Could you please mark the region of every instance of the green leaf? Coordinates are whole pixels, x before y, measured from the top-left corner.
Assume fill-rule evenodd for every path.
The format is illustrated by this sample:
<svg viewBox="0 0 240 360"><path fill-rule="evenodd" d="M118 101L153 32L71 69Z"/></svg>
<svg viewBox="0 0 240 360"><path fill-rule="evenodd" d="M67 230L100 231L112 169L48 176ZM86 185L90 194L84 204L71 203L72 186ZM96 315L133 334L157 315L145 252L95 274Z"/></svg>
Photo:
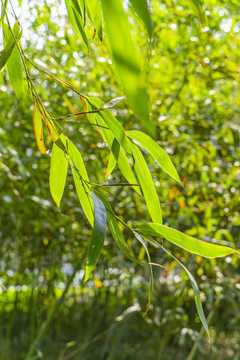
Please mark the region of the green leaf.
<svg viewBox="0 0 240 360"><path fill-rule="evenodd" d="M102 41L103 28L102 27L102 15L101 11L100 0L87 0L88 4L88 6L94 26L98 35L99 39Z"/></svg>
<svg viewBox="0 0 240 360"><path fill-rule="evenodd" d="M111 174L116 164L117 163L114 155L112 151L110 151L110 153L108 163L105 179L106 181Z"/></svg>
<svg viewBox="0 0 240 360"><path fill-rule="evenodd" d="M104 127L108 126L111 131L113 135L118 141L122 147L127 153L131 155L132 154L131 149L131 147L124 130L121 124L120 123L112 114L108 109L101 111L100 110L105 104L100 100L96 98L87 98L93 110L99 110L99 113L95 115L97 118L101 117L104 121Z"/></svg>
<svg viewBox="0 0 240 360"><path fill-rule="evenodd" d="M150 137L147 135L139 131L127 131L126 134L131 138L135 140L145 149L149 152L163 170L174 179L181 184L181 181L175 168L166 152Z"/></svg>
<svg viewBox="0 0 240 360"><path fill-rule="evenodd" d="M148 2L147 0L129 0L129 1L133 8L136 14L140 17L144 24L148 32L149 38L153 37L152 36L152 23L149 9Z"/></svg>
<svg viewBox="0 0 240 360"><path fill-rule="evenodd" d="M5 46L3 51L1 51L0 56L0 70L3 68L8 61L16 44L16 42L20 40L22 33L22 31L20 31L20 27L18 22L16 21L13 28L13 32L16 38L15 39L11 32L11 34L8 39Z"/></svg>
<svg viewBox="0 0 240 360"><path fill-rule="evenodd" d="M61 149L54 143L53 145L52 152L50 170L50 176L49 180L50 184L50 190L53 198L58 208L59 208L65 185L68 165L68 161L65 152Z"/></svg>
<svg viewBox="0 0 240 360"><path fill-rule="evenodd" d="M161 236L170 242L192 253L194 253L204 257L210 258L214 258L226 256L232 254L240 254L238 251L224 246L218 245L211 243L204 242L184 234L176 230L160 224L148 223L149 224L144 224L140 226L137 230L144 234L155 236Z"/></svg>
<svg viewBox="0 0 240 360"><path fill-rule="evenodd" d="M107 199L100 193L98 191L94 190L98 197L103 203L106 209L107 216L107 220L109 224L110 228L113 238L119 247L126 257L127 257L132 261L138 264L143 264L143 262L139 261L135 256L131 249L128 246L120 229L119 230L118 222L115 216L111 206Z"/></svg>
<svg viewBox="0 0 240 360"><path fill-rule="evenodd" d="M105 0L101 0L103 16L105 23L106 32L108 36L113 59L121 84L131 106L135 112L143 122L144 126L152 135L154 132L154 127L149 115L147 93L145 87L145 77L141 70L139 53L136 46L131 37L130 28L127 16L124 12L123 8L122 1L118 0L111 1Z"/></svg>
<svg viewBox="0 0 240 360"><path fill-rule="evenodd" d="M132 147L134 158L135 164L134 162L134 167L136 172L145 198L149 213L153 221L157 223L162 223L162 216L160 204L155 188L153 182L152 178L144 158L141 152L136 145L132 143Z"/></svg>
<svg viewBox="0 0 240 360"><path fill-rule="evenodd" d="M81 11L79 7L78 2L75 0L65 0L66 7L68 12L69 19L72 25L74 30L83 42L83 43L88 50L88 41L85 32L83 28L84 24L84 21L82 17Z"/></svg>
<svg viewBox="0 0 240 360"><path fill-rule="evenodd" d="M133 172L126 156L121 146L118 145L119 143L113 140L115 139L114 134L110 130L105 128L106 124L102 116L99 116L99 114L88 114L89 121L96 124L95 117L97 120L97 124L99 125L102 132L105 138L110 149L111 149L116 161L118 164L119 168L123 175L130 184L136 184L137 182L136 178ZM88 98L89 102L87 104L87 111L91 110L93 105L95 110L100 108L103 104L103 102L96 98ZM134 186L133 189L141 196L141 192L138 187ZM132 152L131 147L126 149ZM115 121L118 121L113 117ZM91 104L90 102L91 99Z"/></svg>
<svg viewBox="0 0 240 360"><path fill-rule="evenodd" d="M14 46L12 53L7 62L7 67L8 75L17 98L19 99L21 96L23 92L24 86L24 80L23 76L24 70L19 52L17 46ZM4 24L4 31L5 35L4 40L4 46L12 36L11 32L6 24Z"/></svg>
<svg viewBox="0 0 240 360"><path fill-rule="evenodd" d="M94 220L93 222L93 204L91 195L91 191L87 172L81 155L79 151L75 145L67 138L62 135L60 137L66 149L71 161L73 166L72 169L74 180L75 185L79 200L84 212L90 223L93 227Z"/></svg>
<svg viewBox="0 0 240 360"><path fill-rule="evenodd" d="M84 281L88 280L91 273L95 267L102 249L103 247L105 237L106 233L106 210L104 205L100 199L92 192L92 196L94 208L94 226L91 241L88 248L87 261L85 273L85 277Z"/></svg>
<svg viewBox="0 0 240 360"><path fill-rule="evenodd" d="M159 245L166 253L170 255L173 259L179 263L182 268L186 271L191 281L192 285L195 295L195 301L197 310L201 321L207 333L209 338L210 338L210 335L207 322L204 314L200 297L200 292L197 284L194 278L188 269L175 257L169 252L161 245Z"/></svg>

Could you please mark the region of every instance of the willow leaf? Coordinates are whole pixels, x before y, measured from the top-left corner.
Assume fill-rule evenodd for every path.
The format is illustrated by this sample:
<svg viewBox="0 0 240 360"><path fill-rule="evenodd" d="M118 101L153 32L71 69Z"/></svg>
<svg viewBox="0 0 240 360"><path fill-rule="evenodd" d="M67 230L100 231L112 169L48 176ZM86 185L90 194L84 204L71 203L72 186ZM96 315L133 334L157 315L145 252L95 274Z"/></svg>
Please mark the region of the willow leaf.
<svg viewBox="0 0 240 360"><path fill-rule="evenodd" d="M37 106L35 105L34 104L33 113L33 119L34 131L37 144L39 150L42 154L46 154L47 153L45 147L43 137L43 128L41 115L39 110Z"/></svg>
<svg viewBox="0 0 240 360"><path fill-rule="evenodd" d="M8 61L16 44L16 42L20 40L22 33L20 30L20 27L18 22L16 21L13 28L13 32L15 36L15 37L11 34L8 39L4 48L0 53L0 70L3 68Z"/></svg>
<svg viewBox="0 0 240 360"><path fill-rule="evenodd" d="M100 0L87 0L89 11L90 12L92 21L97 33L100 40L102 41L103 30L102 21L102 16L101 9Z"/></svg>
<svg viewBox="0 0 240 360"><path fill-rule="evenodd" d="M152 36L152 23L149 8L148 1L146 0L129 0L137 16L140 17L144 24L148 32L149 38L153 37Z"/></svg>
<svg viewBox="0 0 240 360"><path fill-rule="evenodd" d="M81 154L77 148L69 139L62 135L61 134L60 138L64 145L70 158L72 165L72 171L75 185L79 200L84 212L90 223L93 227L94 222L93 213L93 203L90 188L88 175L82 158Z"/></svg>
<svg viewBox="0 0 240 360"><path fill-rule="evenodd" d="M163 170L174 179L181 184L181 181L175 168L170 158L167 154L152 138L145 134L139 131L129 131L125 133L131 138L135 140L145 149L149 152Z"/></svg>
<svg viewBox="0 0 240 360"><path fill-rule="evenodd" d="M104 205L100 199L92 192L92 196L94 208L94 224L92 236L91 241L88 248L87 261L85 273L85 277L84 281L87 281L91 273L95 267L102 249L103 247L105 237L106 233L106 224L107 226L106 217L106 210Z"/></svg>
<svg viewBox="0 0 240 360"><path fill-rule="evenodd" d="M194 253L204 257L211 258L223 257L232 254L240 254L238 251L228 247L215 244L202 241L189 236L176 230L160 224L148 223L149 224L144 224L140 226L137 230L144 234L155 236L161 236L170 242L192 253Z"/></svg>
<svg viewBox="0 0 240 360"><path fill-rule="evenodd" d="M52 196L58 208L59 208L61 200L63 194L66 181L67 170L68 166L68 161L64 151L60 148L54 143L53 145L52 152L50 168L50 178L49 176L50 189Z"/></svg>
<svg viewBox="0 0 240 360"><path fill-rule="evenodd" d="M12 86L17 98L20 99L21 96L23 92L24 84L24 80L23 75L24 71L20 55L17 46L14 46L14 47L10 56L7 62L7 69L10 81L11 81ZM4 46L12 36L12 34L10 30L6 24L4 24Z"/></svg>
<svg viewBox="0 0 240 360"><path fill-rule="evenodd" d="M154 132L154 127L149 115L147 94L145 86L145 77L141 70L140 61L140 56L137 48L131 37L130 28L127 16L124 11L122 1L118 0L111 1L107 0L101 0L104 21L105 23L105 27L109 40L113 61L116 67L119 78L125 94L131 106L135 112L143 122L145 128L153 134Z"/></svg>
<svg viewBox="0 0 240 360"><path fill-rule="evenodd" d="M134 159L134 167L142 189L147 206L150 215L153 221L157 223L162 223L162 216L160 204L155 188L153 182L152 178L144 158L141 152L136 145L132 143L132 148Z"/></svg>

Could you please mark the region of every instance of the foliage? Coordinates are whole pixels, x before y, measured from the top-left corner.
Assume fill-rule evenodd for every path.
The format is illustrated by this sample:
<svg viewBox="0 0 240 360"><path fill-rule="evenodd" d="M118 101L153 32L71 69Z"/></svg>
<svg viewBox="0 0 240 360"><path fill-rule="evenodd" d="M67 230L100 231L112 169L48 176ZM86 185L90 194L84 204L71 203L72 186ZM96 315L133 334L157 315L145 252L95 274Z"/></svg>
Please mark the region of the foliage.
<svg viewBox="0 0 240 360"><path fill-rule="evenodd" d="M127 112L125 103L117 103L119 120L108 109L100 110L106 104L95 97L95 93L106 100L122 96L112 66L98 61L109 57L97 38L90 46L88 39L92 36L93 28L81 26L88 15L73 6L72 10L79 34L94 60L88 59L83 46L79 64L69 54L64 66L63 55L72 53L71 47L76 48L76 37L68 35L67 26L63 38L64 47L56 45L55 60L51 57L51 41L42 52L30 45L20 52L24 65L28 67L27 79L35 104L35 136L42 152L49 147L51 140L45 138L48 130L54 143L51 161L50 188L54 199L59 207L66 176L67 186L60 212L80 221L81 226L75 223L71 226L66 218L61 219L50 200L46 182L47 158L37 161L36 177L31 178L32 144L32 126L25 114L32 101L24 93L16 107L11 109L11 100L4 93L4 108L6 120L13 117L21 119L15 126L20 128L17 135L12 123L7 123L3 126L2 157L2 168L8 177L4 184L4 194L2 198L6 206L0 215L4 224L13 200L15 209L4 231L5 246L1 249L4 268L19 274L18 283L29 284L35 289L34 271L39 268L43 281L42 286L53 290L54 283L65 276L57 273L66 262L72 263L74 268L79 267L78 258L83 261L90 236L90 226L86 225L72 189L72 175L67 169L67 160L72 170L73 178L81 205L91 225L96 224L93 220L92 203L89 185L104 207L113 237L124 253L134 261L143 263L145 243L142 249L134 242L134 233L131 229L144 226L141 218L161 224L161 210L154 183L158 184L159 172L155 168L159 166L179 182L178 176L167 153L140 131L140 127L131 111ZM237 163L239 155L238 128L232 115L236 110L234 104L236 95L229 92L234 83L235 60L226 57L223 65L221 50L218 46L213 52L214 43L220 41L227 46L224 39L217 40L214 36L221 20L214 17L209 19L209 30L202 33L198 22L192 24L195 14L180 6L161 5L153 2L153 37L150 50L145 33L138 33L132 28L135 37L148 56L145 66L145 73L152 110L152 118L157 126L155 134L157 139L161 139L160 145L175 153L174 161L185 186L183 190L168 180L161 187L162 209L165 224L206 240L213 236L219 241L225 236L234 248L239 246L234 240L239 235L239 229L237 201L239 193L237 183L240 174L229 166L227 181L222 182L221 172L230 161ZM132 94L131 86L126 90L128 76L122 67L125 62L119 59L111 31L120 30L116 25L116 29L106 27L114 63L130 105L139 114L146 114L146 110L136 109L137 103L144 105L145 89L140 87L139 94ZM45 40L47 45L49 33L56 35L60 26L48 19L51 9L45 4L45 18L37 17L32 28L46 21L48 28ZM109 234L106 245L102 250L108 262L118 262L119 255L109 243ZM105 195L102 168L107 167L108 157L105 141L110 151L107 175L112 194ZM137 56L132 64L126 66L138 69L132 82L142 81L143 71L139 72L141 59ZM197 256L196 261L207 265L201 267L202 271L206 267L207 277L211 279L216 263L207 263ZM148 167L139 149L131 140L135 136L148 162ZM144 115L141 121L151 133L152 126ZM146 201L146 207L139 196L138 180ZM141 24L135 14L130 13L131 19L141 28ZM28 283L22 267L29 269L31 276ZM30 190L30 196L21 186L27 179L31 182L25 188ZM36 65L32 66L27 59L43 59ZM131 34L127 32L125 38L131 50ZM127 188L121 175L132 185L134 192ZM94 111L81 120L79 112ZM13 265L10 254L15 255L20 263ZM80 108L80 100L84 103L83 110L74 110L74 103ZM162 254L156 258L156 262L166 263ZM149 249L151 259L155 262L155 250ZM58 82L67 86L67 93L55 83ZM88 88L88 96L84 96L83 82ZM234 19L234 4L230 4L229 9ZM88 61L88 66L80 70L81 62ZM105 22L110 21L111 14L104 14ZM101 23L95 27L101 38ZM113 170L116 162L122 174ZM154 157L157 163L145 153L144 148ZM77 113L74 118L68 116L68 107L71 113ZM210 6L210 13L221 11ZM182 257L178 255L185 264L189 256ZM54 66L54 73L49 76L49 69ZM61 61L61 70L54 61ZM77 80L78 68L82 81ZM53 112L61 115L52 119ZM236 268L237 258L231 260ZM38 77L40 86L35 82L34 77ZM42 128L44 132L45 146L42 139ZM68 125L67 119L76 120ZM17 95L16 87L8 74ZM169 266L175 267L177 259ZM30 161L25 160L28 152ZM48 126L43 128L42 120ZM205 244L205 251L211 245ZM23 214L28 206L30 211ZM82 141L78 140L80 131ZM98 259L99 252L93 256ZM112 10L106 7L104 12ZM78 144L78 150L72 140ZM215 96L213 101L208 96ZM226 190L226 197L221 196ZM58 79L63 77L67 82ZM104 77L104 83L99 82Z"/></svg>

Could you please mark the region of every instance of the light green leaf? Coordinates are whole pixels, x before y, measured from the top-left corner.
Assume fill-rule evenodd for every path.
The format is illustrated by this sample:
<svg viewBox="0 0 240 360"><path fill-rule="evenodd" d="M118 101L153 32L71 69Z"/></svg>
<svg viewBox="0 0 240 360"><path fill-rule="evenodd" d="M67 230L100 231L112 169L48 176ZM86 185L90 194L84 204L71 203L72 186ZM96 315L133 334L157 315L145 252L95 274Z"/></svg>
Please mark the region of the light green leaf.
<svg viewBox="0 0 240 360"><path fill-rule="evenodd" d="M90 223L93 227L94 220L93 222L93 204L92 200L90 187L88 175L81 155L79 151L75 145L67 138L61 134L60 138L64 145L70 158L71 162L73 166L72 169L74 180L75 185L79 200L84 212Z"/></svg>
<svg viewBox="0 0 240 360"><path fill-rule="evenodd" d="M164 171L174 179L181 184L181 181L175 168L171 160L167 154L152 138L145 134L139 131L127 131L126 134L131 138L135 140L145 149L150 153Z"/></svg>
<svg viewBox="0 0 240 360"><path fill-rule="evenodd" d="M53 198L58 208L59 208L65 185L68 165L68 161L65 152L61 149L54 143L53 145L52 152L50 170L50 176L49 180L50 184L50 190Z"/></svg>
<svg viewBox="0 0 240 360"><path fill-rule="evenodd" d="M144 224L140 226L137 230L144 234L155 236L161 236L170 242L192 253L194 253L204 257L210 258L214 258L226 256L232 254L240 254L237 250L232 249L228 247L223 246L211 243L204 242L184 234L176 230L160 224L148 223L149 224Z"/></svg>
<svg viewBox="0 0 240 360"><path fill-rule="evenodd" d="M96 113L97 118L102 117L105 123L104 126L110 127L109 128L113 135L118 141L122 147L125 151L126 152L131 155L131 147L124 130L121 124L120 123L112 114L107 108L106 110L102 111L97 114ZM96 98L87 98L87 99L90 104L92 109L95 110L100 110L105 104L100 100Z"/></svg>
<svg viewBox="0 0 240 360"><path fill-rule="evenodd" d="M118 164L119 168L123 175L130 184L136 184L137 182L136 178L133 172L126 156L121 146L118 146L119 143L115 140L114 133L111 132L110 129L106 129L106 124L102 116L99 116L99 114L88 114L89 122L96 123L95 117L97 120L97 124L99 125L102 132L105 138L110 149L111 149L116 161ZM95 110L98 109L103 105L102 101L96 98L88 98L91 99L91 104L89 101L87 104L87 109L88 111L92 109L92 103ZM140 190L136 185L132 188L140 195L142 194ZM131 147L126 149L132 152ZM116 121L118 120L113 117Z"/></svg>
<svg viewBox="0 0 240 360"><path fill-rule="evenodd" d="M109 0L101 0L104 22L105 20L105 28L108 36L114 63L116 67L120 82L131 106L142 121L146 129L153 134L154 132L154 127L149 115L147 93L145 87L145 78L140 66L140 56L136 46L131 37L130 28L127 16L124 12L122 2L121 0L107 1Z"/></svg>
<svg viewBox="0 0 240 360"><path fill-rule="evenodd" d="M102 41L102 35L103 31L102 24L102 15L101 11L100 0L87 0L88 6L91 16L92 21L100 40Z"/></svg>
<svg viewBox="0 0 240 360"><path fill-rule="evenodd" d="M186 271L191 281L192 285L195 295L195 301L197 310L201 321L207 333L209 338L210 338L210 335L206 318L204 314L200 297L200 292L197 284L194 278L188 269L175 257L169 252L161 245L159 245L166 253L170 255L173 259L179 263L182 268Z"/></svg>
<svg viewBox="0 0 240 360"><path fill-rule="evenodd" d="M114 155L112 151L110 151L110 153L108 163L107 169L105 177L105 179L106 181L111 174L116 164L117 163Z"/></svg>
<svg viewBox="0 0 240 360"><path fill-rule="evenodd" d="M152 23L149 8L148 1L146 0L129 0L129 1L133 8L136 14L140 17L144 24L148 32L149 38L153 37L152 36Z"/></svg>
<svg viewBox="0 0 240 360"><path fill-rule="evenodd" d="M144 158L141 152L136 145L132 143L132 147L134 158L134 167L136 172L145 198L149 213L153 221L157 223L162 223L162 216L160 204L155 188L153 182L152 178Z"/></svg>
<svg viewBox="0 0 240 360"><path fill-rule="evenodd" d="M69 19L72 25L74 30L83 42L83 43L88 50L88 41L85 32L83 28L84 24L84 21L82 17L81 11L78 4L76 0L65 0L66 7L68 12Z"/></svg>
<svg viewBox="0 0 240 360"><path fill-rule="evenodd" d="M106 210L104 205L100 199L92 192L92 196L94 208L94 226L91 241L88 248L87 261L85 273L85 277L84 281L88 280L91 273L95 267L102 249L103 247L105 237L106 233Z"/></svg>
<svg viewBox="0 0 240 360"><path fill-rule="evenodd" d="M3 51L0 52L0 70L3 68L8 61L16 44L16 42L20 40L22 33L20 30L20 27L18 22L16 21L13 28L13 32L16 38L15 39L11 32L11 34L8 39L8 41L7 41Z"/></svg>
<svg viewBox="0 0 240 360"><path fill-rule="evenodd" d="M23 92L24 84L24 80L23 76L24 70L19 52L17 46L14 46L13 50L9 59L7 62L7 67L8 75L17 98L19 99L21 96ZM4 46L12 36L11 32L6 24L4 24L4 31L5 35L4 40Z"/></svg>

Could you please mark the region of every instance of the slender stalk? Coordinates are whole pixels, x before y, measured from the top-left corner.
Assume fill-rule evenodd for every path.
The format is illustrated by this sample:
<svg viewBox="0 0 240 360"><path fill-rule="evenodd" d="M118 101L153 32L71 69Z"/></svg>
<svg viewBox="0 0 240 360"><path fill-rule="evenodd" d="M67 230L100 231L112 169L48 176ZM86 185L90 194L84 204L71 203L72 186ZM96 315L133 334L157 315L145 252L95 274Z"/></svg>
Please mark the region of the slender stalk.
<svg viewBox="0 0 240 360"><path fill-rule="evenodd" d="M64 300L65 297L74 278L77 270L76 268L73 273L69 278L67 282L66 286L60 298L57 300L52 309L45 320L40 327L35 339L32 343L24 360L29 360L34 354L37 348L39 343L42 339L46 333L52 321L55 314Z"/></svg>

